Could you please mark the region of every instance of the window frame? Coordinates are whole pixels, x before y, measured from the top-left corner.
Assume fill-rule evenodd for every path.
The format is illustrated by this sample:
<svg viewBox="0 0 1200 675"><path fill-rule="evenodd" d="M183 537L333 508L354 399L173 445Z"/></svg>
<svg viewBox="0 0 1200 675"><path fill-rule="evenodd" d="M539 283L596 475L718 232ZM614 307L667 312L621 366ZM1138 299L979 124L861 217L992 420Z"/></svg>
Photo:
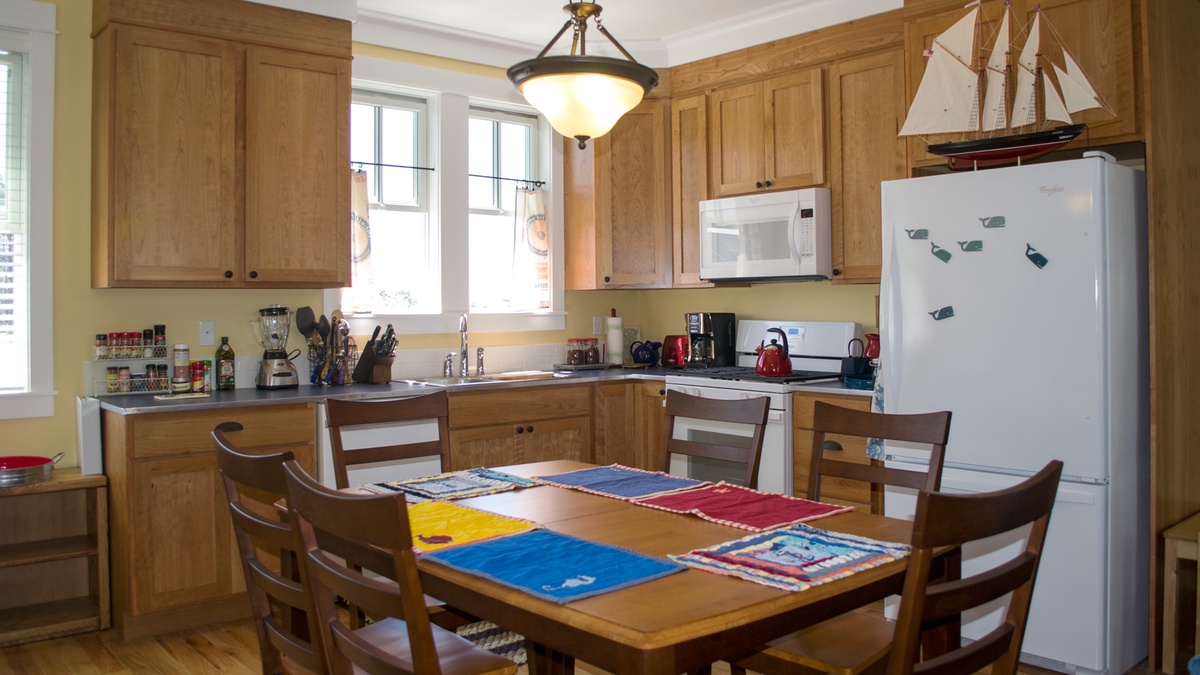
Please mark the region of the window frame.
<svg viewBox="0 0 1200 675"><path fill-rule="evenodd" d="M0 419L11 419L53 416L56 393L54 389L53 272L53 219L54 171L53 167L56 29L56 5L30 0L5 0L5 15L0 20L0 28L27 36L29 43L30 97L30 147L27 171L29 183L28 243L29 289L29 334L28 353L30 376L27 391L0 393Z"/></svg>
<svg viewBox="0 0 1200 675"><path fill-rule="evenodd" d="M357 54L353 63L352 87L426 98L428 109L428 147L426 155L435 170L429 176L429 212L431 220L439 225L441 248L442 310L439 314L347 316L353 334L371 334L375 326L390 322L400 334L433 334L458 332L458 317L469 310L467 247L468 186L467 133L471 106L536 114L507 80L445 70ZM469 313L471 331L497 332L560 331L565 329L564 260L561 181L563 160L561 146L545 119L538 115L536 148L539 165L546 167L547 213L550 229L551 307L549 311L506 313ZM341 289L327 289L323 296L325 314L340 306ZM442 227L441 223L461 223L461 227Z"/></svg>

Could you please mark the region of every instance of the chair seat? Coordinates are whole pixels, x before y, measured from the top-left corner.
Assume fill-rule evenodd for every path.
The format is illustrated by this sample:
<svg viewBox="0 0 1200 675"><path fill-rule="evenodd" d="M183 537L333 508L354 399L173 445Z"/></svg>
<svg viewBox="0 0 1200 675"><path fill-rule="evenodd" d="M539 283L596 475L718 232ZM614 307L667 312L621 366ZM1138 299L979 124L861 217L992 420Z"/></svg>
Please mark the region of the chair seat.
<svg viewBox="0 0 1200 675"><path fill-rule="evenodd" d="M750 657L737 661L736 666L759 672L809 674L816 672L838 675L860 675L885 671L893 635L894 623L862 612L849 612L806 629L791 634L769 643L767 648Z"/></svg>
<svg viewBox="0 0 1200 675"><path fill-rule="evenodd" d="M478 647L468 640L434 625L433 630L434 642L443 675L516 674L517 665L507 658L499 656ZM359 629L357 633L381 649L402 660L410 659L411 653L406 624L401 620L389 617ZM364 672L356 668L355 672Z"/></svg>

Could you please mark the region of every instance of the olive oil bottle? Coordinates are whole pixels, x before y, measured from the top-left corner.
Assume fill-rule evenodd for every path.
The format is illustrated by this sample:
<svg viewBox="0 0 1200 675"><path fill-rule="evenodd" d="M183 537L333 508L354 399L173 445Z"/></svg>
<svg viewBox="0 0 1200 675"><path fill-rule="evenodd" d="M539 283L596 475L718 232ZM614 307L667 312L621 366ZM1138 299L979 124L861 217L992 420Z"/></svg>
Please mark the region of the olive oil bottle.
<svg viewBox="0 0 1200 675"><path fill-rule="evenodd" d="M217 363L217 390L231 390L235 389L235 354L233 349L228 342L228 337L221 337L221 343L216 352L215 358Z"/></svg>

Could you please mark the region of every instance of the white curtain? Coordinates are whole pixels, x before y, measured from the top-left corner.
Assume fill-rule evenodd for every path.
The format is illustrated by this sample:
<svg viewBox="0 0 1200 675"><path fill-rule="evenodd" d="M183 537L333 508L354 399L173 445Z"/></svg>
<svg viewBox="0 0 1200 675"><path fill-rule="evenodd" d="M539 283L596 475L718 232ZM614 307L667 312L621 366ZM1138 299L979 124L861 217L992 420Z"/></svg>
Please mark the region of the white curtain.
<svg viewBox="0 0 1200 675"><path fill-rule="evenodd" d="M352 170L351 175L352 188L351 199L352 257L351 286L343 292L342 307L344 312L363 313L371 313L373 304L374 284L371 255L372 251L368 209L367 172L360 170Z"/></svg>
<svg viewBox="0 0 1200 675"><path fill-rule="evenodd" d="M550 246L549 231L546 221L545 194L541 188L517 188L514 215L515 236L514 241L513 276L518 296L528 298L528 302L522 304L531 309L550 309L550 297L548 255Z"/></svg>

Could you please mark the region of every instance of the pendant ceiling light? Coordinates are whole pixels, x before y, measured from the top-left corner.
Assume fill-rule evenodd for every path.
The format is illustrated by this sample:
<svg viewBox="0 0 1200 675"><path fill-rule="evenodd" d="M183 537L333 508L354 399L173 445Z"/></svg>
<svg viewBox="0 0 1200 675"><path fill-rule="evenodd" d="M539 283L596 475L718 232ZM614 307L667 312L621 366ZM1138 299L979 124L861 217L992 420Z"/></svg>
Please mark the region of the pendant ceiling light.
<svg viewBox="0 0 1200 675"><path fill-rule="evenodd" d="M637 62L600 23L601 5L574 1L563 8L570 18L537 57L517 63L508 69L507 76L531 105L548 118L554 129L564 136L576 138L582 150L587 140L607 133L621 116L636 106L658 82L657 72ZM587 19L595 17L596 27L628 60L586 54ZM545 56L550 49L569 28L573 29L571 52L566 56Z"/></svg>

